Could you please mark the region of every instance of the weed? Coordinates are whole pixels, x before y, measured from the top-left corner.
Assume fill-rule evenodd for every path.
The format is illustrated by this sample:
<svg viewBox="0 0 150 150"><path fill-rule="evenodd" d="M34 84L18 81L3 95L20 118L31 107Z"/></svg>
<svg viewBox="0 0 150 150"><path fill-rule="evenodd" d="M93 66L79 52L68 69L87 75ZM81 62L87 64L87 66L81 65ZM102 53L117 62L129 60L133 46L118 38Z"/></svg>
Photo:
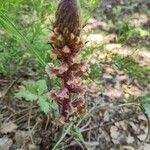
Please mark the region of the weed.
<svg viewBox="0 0 150 150"><path fill-rule="evenodd" d="M118 42L124 43L124 44L128 43L128 41L136 37L141 37L143 38L149 35L149 31L146 30L141 27L137 27L134 25L133 24L133 19L130 15L129 17L130 12L132 15L134 11L134 7L135 8L137 4L134 4L133 2L133 4L122 7L121 6L117 6L113 8L113 18L112 18L116 32L118 36ZM123 16L125 17L122 17Z"/></svg>
<svg viewBox="0 0 150 150"><path fill-rule="evenodd" d="M139 67L139 64L135 62L135 60L129 56L125 57L117 54L113 54L112 57L112 61L119 69L123 70L130 76L136 79L144 80L148 80L149 79L144 77L147 77L149 71L148 71L149 69L141 67L140 65Z"/></svg>
<svg viewBox="0 0 150 150"><path fill-rule="evenodd" d="M145 96L140 96L136 98L137 101L141 104L142 104L145 110L145 112L148 116L150 119L150 94L149 94Z"/></svg>
<svg viewBox="0 0 150 150"><path fill-rule="evenodd" d="M46 81L44 80L39 80L36 82L28 82L25 87L25 90L19 91L19 92L15 94L15 97L19 99L25 100L32 103L32 102L36 102L44 113L48 113L51 110L55 110L55 111L57 110L58 112L56 104L51 101L53 100L49 100L48 94L47 93L48 89L47 88Z"/></svg>
<svg viewBox="0 0 150 150"><path fill-rule="evenodd" d="M98 64L91 64L90 67L90 74L89 75L90 79L94 80L98 79L96 80L100 80L101 77L103 72L103 68Z"/></svg>
<svg viewBox="0 0 150 150"><path fill-rule="evenodd" d="M116 28L116 32L118 36L118 41L122 43L126 43L132 38L137 35L137 31L136 33L135 30L134 26L131 25L129 17L128 19L126 19L119 21L115 24Z"/></svg>
<svg viewBox="0 0 150 150"><path fill-rule="evenodd" d="M19 0L21 1L12 0L11 2L5 1L1 1L0 10L0 27L3 27L0 31L0 73L11 77L12 76L17 72L19 72L22 66L28 65L30 60L26 60L26 62L22 62L23 57L25 53L29 53L35 57L35 58L31 58L33 63L33 59L35 60L34 64L38 63L35 61L38 60L40 65L38 65L38 69L40 73L43 72L45 64L49 60L47 51L49 48L47 43L48 39L47 40L48 30L48 26L46 22L48 17L55 11L56 7L56 3L53 1L50 2L46 0L40 1L34 0L36 1L27 1ZM34 67L35 66L31 63L30 62L30 67Z"/></svg>

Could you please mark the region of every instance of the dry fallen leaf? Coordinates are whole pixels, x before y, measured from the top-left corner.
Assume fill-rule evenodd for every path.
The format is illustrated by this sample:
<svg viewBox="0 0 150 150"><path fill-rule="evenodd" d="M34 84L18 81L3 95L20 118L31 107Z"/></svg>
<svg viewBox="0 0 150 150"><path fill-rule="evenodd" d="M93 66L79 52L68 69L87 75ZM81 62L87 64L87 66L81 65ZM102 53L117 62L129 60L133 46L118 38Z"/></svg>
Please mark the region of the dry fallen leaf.
<svg viewBox="0 0 150 150"><path fill-rule="evenodd" d="M113 139L117 139L119 137L120 133L118 130L119 129L115 126L111 126L110 131L111 136Z"/></svg>
<svg viewBox="0 0 150 150"><path fill-rule="evenodd" d="M28 131L23 131L17 130L15 134L15 140L17 148L21 148L26 142L26 140L29 140L29 135Z"/></svg>
<svg viewBox="0 0 150 150"><path fill-rule="evenodd" d="M15 130L19 127L17 125L12 122L6 122L8 123L4 123L2 124L0 129L1 133L5 134L15 132Z"/></svg>
<svg viewBox="0 0 150 150"><path fill-rule="evenodd" d="M12 144L13 143L11 139L9 139L6 137L2 138L0 138L0 150L9 150Z"/></svg>

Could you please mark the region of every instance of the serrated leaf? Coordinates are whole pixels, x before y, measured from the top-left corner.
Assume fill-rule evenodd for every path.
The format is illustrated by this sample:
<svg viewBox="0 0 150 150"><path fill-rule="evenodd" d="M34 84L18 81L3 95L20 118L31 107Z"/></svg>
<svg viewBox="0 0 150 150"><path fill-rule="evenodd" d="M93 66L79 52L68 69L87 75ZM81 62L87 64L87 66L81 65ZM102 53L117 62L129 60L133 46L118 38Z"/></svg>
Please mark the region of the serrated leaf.
<svg viewBox="0 0 150 150"><path fill-rule="evenodd" d="M144 104L149 103L150 105L150 96L139 96L137 99L139 103Z"/></svg>
<svg viewBox="0 0 150 150"><path fill-rule="evenodd" d="M150 119L150 104L144 104L143 107L144 105L145 112L148 116Z"/></svg>
<svg viewBox="0 0 150 150"><path fill-rule="evenodd" d="M30 93L32 92L26 91L20 91L20 92L15 94L15 97L19 99L22 98L23 98L28 101L33 101L38 99L38 96L34 94Z"/></svg>
<svg viewBox="0 0 150 150"><path fill-rule="evenodd" d="M58 110L58 109L57 105L50 100L49 99L47 92L47 88L46 81L44 80L40 80L36 82L31 81L33 82L28 82L26 85L26 90L24 91L20 91L19 93L15 94L15 97L20 98L18 99L22 98L26 99L24 100L31 101L36 100L37 102L37 103L43 112L48 113L48 111L53 109L54 110ZM44 94L45 93L47 94Z"/></svg>
<svg viewBox="0 0 150 150"><path fill-rule="evenodd" d="M48 98L46 94L44 95L39 97L38 104L43 112L46 113L48 113L50 109L50 104L47 100Z"/></svg>
<svg viewBox="0 0 150 150"><path fill-rule="evenodd" d="M50 108L54 110L58 110L58 105L55 103L51 101L50 102Z"/></svg>
<svg viewBox="0 0 150 150"><path fill-rule="evenodd" d="M48 96L49 95L45 94L41 96L40 95L38 102L38 104L43 112L47 113L51 110L57 110L58 108L57 104L56 104L49 100Z"/></svg>
<svg viewBox="0 0 150 150"><path fill-rule="evenodd" d="M47 90L47 85L45 80L40 80L36 82L36 84L38 88L37 90L38 90L39 95L40 95L46 92Z"/></svg>
<svg viewBox="0 0 150 150"><path fill-rule="evenodd" d="M33 81L27 83L26 85L26 89L32 93L40 96L41 95L47 91L47 87L46 82L45 80L38 80L37 82L33 82Z"/></svg>
<svg viewBox="0 0 150 150"><path fill-rule="evenodd" d="M36 95L38 95L38 91L37 88L38 90L38 85L35 83L37 82L31 81L27 83L26 86L26 90L31 92L32 93Z"/></svg>

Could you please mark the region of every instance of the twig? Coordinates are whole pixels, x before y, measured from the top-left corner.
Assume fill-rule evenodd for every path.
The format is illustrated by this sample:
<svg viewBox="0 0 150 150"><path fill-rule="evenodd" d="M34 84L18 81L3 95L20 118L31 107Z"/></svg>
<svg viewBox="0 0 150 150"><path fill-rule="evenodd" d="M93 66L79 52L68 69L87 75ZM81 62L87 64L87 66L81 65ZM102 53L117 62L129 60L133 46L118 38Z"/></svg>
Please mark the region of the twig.
<svg viewBox="0 0 150 150"><path fill-rule="evenodd" d="M0 82L4 83L8 83L9 81L10 80L0 79Z"/></svg>
<svg viewBox="0 0 150 150"><path fill-rule="evenodd" d="M50 119L49 115L45 115L47 116L46 126L45 124L45 130L47 130L48 124Z"/></svg>
<svg viewBox="0 0 150 150"><path fill-rule="evenodd" d="M40 121L39 118L33 127L31 131L32 134L34 130L41 121L41 119Z"/></svg>
<svg viewBox="0 0 150 150"><path fill-rule="evenodd" d="M90 141L84 143L86 144L86 145L90 147L97 146L99 145L99 142L95 141L89 142Z"/></svg>
<svg viewBox="0 0 150 150"><path fill-rule="evenodd" d="M6 122L16 115L17 115L29 110L31 108L27 108L18 112L16 112L6 119L5 122ZM38 106L34 106L33 108L32 106L32 109L37 107ZM22 117L22 116L21 115L21 117Z"/></svg>
<svg viewBox="0 0 150 150"><path fill-rule="evenodd" d="M16 119L17 120L12 121L13 123L17 122L23 118L29 115L27 114L26 114L22 116L21 117Z"/></svg>
<svg viewBox="0 0 150 150"><path fill-rule="evenodd" d="M127 103L118 105L119 107L128 106L134 106L132 105L136 106L134 105L139 106L141 106L139 104L135 103Z"/></svg>
<svg viewBox="0 0 150 150"><path fill-rule="evenodd" d="M19 79L18 77L17 79L12 82L8 87L8 88L1 93L0 98L3 98L10 90Z"/></svg>
<svg viewBox="0 0 150 150"><path fill-rule="evenodd" d="M99 127L99 125L95 125L97 126L89 127L91 128L81 129L81 132L84 132L95 129Z"/></svg>
<svg viewBox="0 0 150 150"><path fill-rule="evenodd" d="M7 109L14 113L16 113L16 110L8 106L6 106Z"/></svg>
<svg viewBox="0 0 150 150"><path fill-rule="evenodd" d="M31 116L32 108L30 107L28 120L28 129L30 136L31 141L33 145L35 145L34 142L32 135L32 129L31 131L30 126Z"/></svg>
<svg viewBox="0 0 150 150"><path fill-rule="evenodd" d="M82 127L81 126L81 131L85 129L91 122L91 118L90 117L86 124Z"/></svg>

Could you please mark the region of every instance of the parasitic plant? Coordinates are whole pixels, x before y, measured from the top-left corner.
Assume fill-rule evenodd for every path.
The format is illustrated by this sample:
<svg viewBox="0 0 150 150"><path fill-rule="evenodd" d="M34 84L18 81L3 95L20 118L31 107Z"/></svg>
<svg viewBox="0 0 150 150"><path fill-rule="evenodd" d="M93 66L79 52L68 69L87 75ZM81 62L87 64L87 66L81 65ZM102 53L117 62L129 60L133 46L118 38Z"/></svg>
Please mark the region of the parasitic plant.
<svg viewBox="0 0 150 150"><path fill-rule="evenodd" d="M49 63L46 68L46 72L47 72L49 76L58 77L63 81L63 89L50 91L50 95L49 96L53 98L54 101L58 104L60 111L61 116L60 119L61 123L65 123L66 122L71 121L71 117L79 115L85 112L86 103L85 100L85 92L82 83L81 77L85 75L87 75L87 68L85 64L82 60L80 56L80 53L84 45L83 41L81 39L80 35L82 27L81 24L80 12L80 8L79 1L77 0L61 0L58 6L57 13L56 11L55 21L53 25L53 35L51 35L49 41L53 46L53 48L51 52L51 57L55 59L57 59L61 61L61 65L59 66L54 66L53 64Z"/></svg>

